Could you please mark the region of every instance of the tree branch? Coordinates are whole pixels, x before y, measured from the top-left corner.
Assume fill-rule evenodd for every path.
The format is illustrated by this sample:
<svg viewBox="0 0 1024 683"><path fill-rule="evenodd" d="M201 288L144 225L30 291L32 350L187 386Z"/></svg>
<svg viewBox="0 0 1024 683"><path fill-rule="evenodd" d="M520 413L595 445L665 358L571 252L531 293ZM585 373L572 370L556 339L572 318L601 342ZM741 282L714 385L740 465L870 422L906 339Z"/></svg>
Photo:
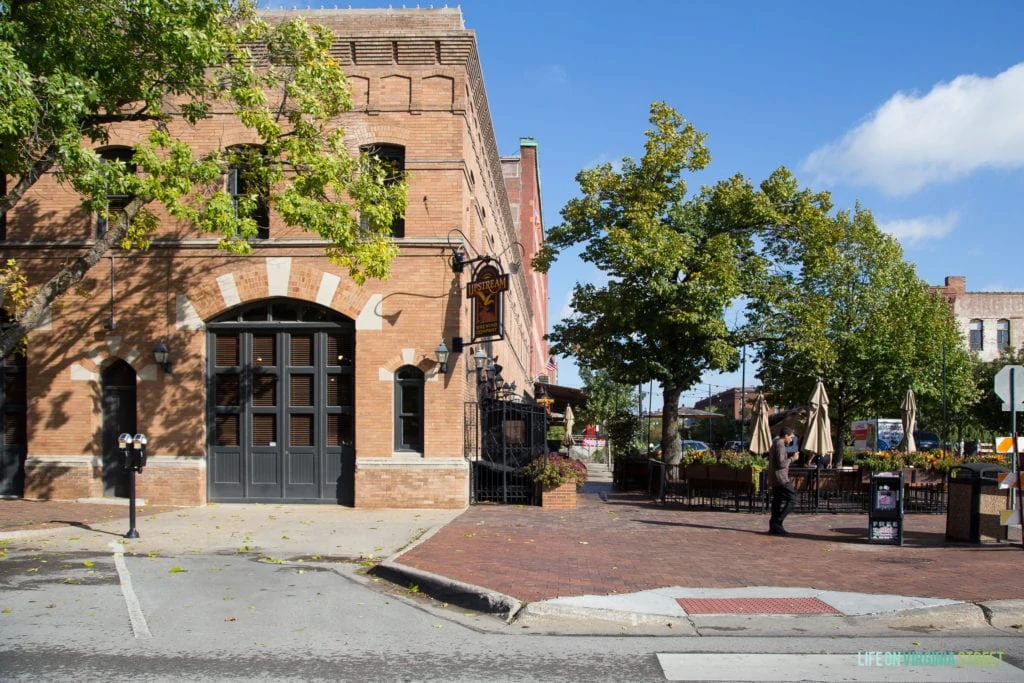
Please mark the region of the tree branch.
<svg viewBox="0 0 1024 683"><path fill-rule="evenodd" d="M145 108L136 112L125 114L98 114L87 117L82 120L82 126L83 128L92 126L135 121L163 121L164 117L157 115L147 113Z"/></svg>
<svg viewBox="0 0 1024 683"><path fill-rule="evenodd" d="M26 172L20 176L18 181L8 194L0 199L0 214L5 214L15 206L29 188L45 173L51 168L55 162L57 149L55 144L51 144Z"/></svg>
<svg viewBox="0 0 1024 683"><path fill-rule="evenodd" d="M41 287L14 323L0 332L0 357L5 357L14 350L22 339L42 322L50 305L60 296L82 280L90 268L95 264L126 235L131 221L143 206L151 200L143 197L136 197L129 202L124 211L109 228L102 238L98 239L88 251L63 268Z"/></svg>

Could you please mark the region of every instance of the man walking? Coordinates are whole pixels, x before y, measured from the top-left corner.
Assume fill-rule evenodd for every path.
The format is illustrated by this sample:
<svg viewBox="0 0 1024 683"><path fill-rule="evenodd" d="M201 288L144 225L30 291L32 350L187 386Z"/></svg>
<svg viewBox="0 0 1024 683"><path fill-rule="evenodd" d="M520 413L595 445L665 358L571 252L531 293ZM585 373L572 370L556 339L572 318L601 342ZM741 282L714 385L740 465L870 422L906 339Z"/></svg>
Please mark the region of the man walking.
<svg viewBox="0 0 1024 683"><path fill-rule="evenodd" d="M788 535L782 524L793 506L796 495L796 491L789 478L789 468L792 462L798 458L799 454L790 455L786 448L794 441L794 430L786 426L781 432L780 437L774 441L770 455L767 470L767 482L772 488L771 514L769 528L769 534L776 535Z"/></svg>

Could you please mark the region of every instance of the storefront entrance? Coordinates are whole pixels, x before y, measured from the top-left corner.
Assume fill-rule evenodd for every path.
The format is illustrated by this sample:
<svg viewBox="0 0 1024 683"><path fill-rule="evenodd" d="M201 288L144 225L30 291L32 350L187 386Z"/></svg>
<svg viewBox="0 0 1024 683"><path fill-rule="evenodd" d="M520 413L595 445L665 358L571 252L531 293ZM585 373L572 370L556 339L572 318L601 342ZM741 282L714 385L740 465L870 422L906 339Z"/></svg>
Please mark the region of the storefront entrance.
<svg viewBox="0 0 1024 683"><path fill-rule="evenodd" d="M269 502L354 504L354 385L355 331L353 321L329 309L314 304L286 299L272 299L236 308L208 322L208 430L209 438L208 497L211 502Z"/></svg>

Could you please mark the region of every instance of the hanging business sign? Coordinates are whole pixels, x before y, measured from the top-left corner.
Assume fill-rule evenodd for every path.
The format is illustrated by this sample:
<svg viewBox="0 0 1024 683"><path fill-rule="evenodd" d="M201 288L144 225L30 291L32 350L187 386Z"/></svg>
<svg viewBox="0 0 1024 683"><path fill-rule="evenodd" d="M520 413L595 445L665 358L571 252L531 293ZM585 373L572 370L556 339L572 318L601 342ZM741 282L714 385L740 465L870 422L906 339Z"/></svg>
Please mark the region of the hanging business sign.
<svg viewBox="0 0 1024 683"><path fill-rule="evenodd" d="M466 287L466 297L473 301L473 342L494 339L504 338L503 314L504 292L509 289L509 276L491 264L487 264L477 270L472 281Z"/></svg>

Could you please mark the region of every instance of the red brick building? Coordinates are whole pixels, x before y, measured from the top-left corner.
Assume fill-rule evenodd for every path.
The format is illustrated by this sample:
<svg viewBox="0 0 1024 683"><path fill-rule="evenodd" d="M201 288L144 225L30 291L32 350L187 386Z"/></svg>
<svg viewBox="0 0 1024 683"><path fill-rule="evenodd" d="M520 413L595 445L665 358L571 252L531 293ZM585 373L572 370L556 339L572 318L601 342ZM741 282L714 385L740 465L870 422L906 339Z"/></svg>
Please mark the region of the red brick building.
<svg viewBox="0 0 1024 683"><path fill-rule="evenodd" d="M744 390L740 387L734 387L717 393L695 403L694 408L718 413L735 420L741 419L741 413L744 400ZM748 420L752 419L755 403L758 393L762 391L760 388L748 387L745 391L746 410L745 415ZM769 406L770 414L780 412L780 408ZM770 400L770 394L765 394L765 399Z"/></svg>
<svg viewBox="0 0 1024 683"><path fill-rule="evenodd" d="M1024 292L967 291L966 276L946 276L943 286L930 288L944 297L949 303L962 332L968 349L984 361L997 360L1004 349L1020 350L1024 345Z"/></svg>
<svg viewBox="0 0 1024 683"><path fill-rule="evenodd" d="M524 138L516 156L500 157L492 126L474 32L464 27L460 9L303 11L309 21L330 26L338 36L334 53L349 75L355 109L342 120L352 153L367 145L387 147L409 174L408 206L390 279L358 285L324 256L324 243L269 216L268 232L249 256L229 256L189 227L164 216L149 252L115 252L51 309L48 322L31 333L23 367L9 362L5 369L13 379L4 398L7 429L5 485L30 498L80 498L125 496L125 476L116 446L119 432L147 434L149 463L137 480L138 496L154 503L194 505L206 502L319 502L371 507L462 507L468 502L466 405L477 401L479 389L470 354L478 348L501 361L505 381L528 392L546 363L547 278L528 266L543 237L536 141ZM17 258L36 285L93 243L97 218L82 209L79 197L45 176L8 216L3 258ZM455 272L453 253L496 257L510 277L504 312L504 338L453 353L443 374L434 354L441 341L451 350L457 337L471 342L471 301L464 295L474 267ZM233 116L217 116L187 132L197 152L249 142ZM148 131L140 125L114 130L109 147L126 149ZM154 349L161 341L171 352L167 369L155 360Z"/></svg>

